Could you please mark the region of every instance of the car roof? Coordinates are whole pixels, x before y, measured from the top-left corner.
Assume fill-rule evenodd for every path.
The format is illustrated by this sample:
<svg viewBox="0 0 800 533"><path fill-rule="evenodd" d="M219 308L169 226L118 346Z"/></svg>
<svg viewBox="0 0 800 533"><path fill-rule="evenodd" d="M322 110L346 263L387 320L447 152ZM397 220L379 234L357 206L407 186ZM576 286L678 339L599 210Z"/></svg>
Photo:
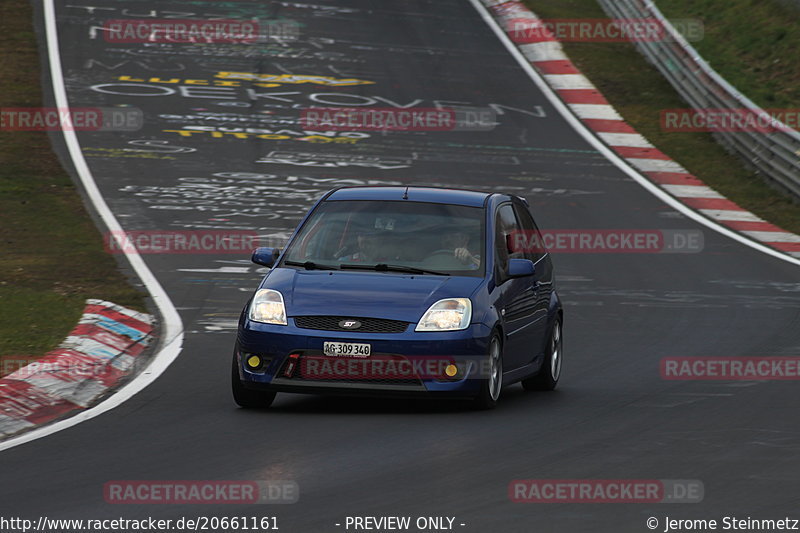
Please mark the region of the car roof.
<svg viewBox="0 0 800 533"><path fill-rule="evenodd" d="M470 190L428 187L379 186L371 187L345 187L336 189L324 200L329 201L352 200L371 200L375 201L384 200L409 201L461 205L473 207L482 207L491 193Z"/></svg>

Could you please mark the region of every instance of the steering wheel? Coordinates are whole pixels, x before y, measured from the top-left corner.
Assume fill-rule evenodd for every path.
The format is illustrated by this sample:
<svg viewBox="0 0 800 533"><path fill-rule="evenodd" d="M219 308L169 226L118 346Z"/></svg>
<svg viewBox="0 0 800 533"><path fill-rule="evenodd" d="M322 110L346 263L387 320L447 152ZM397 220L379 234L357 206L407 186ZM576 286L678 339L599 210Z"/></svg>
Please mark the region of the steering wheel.
<svg viewBox="0 0 800 533"><path fill-rule="evenodd" d="M465 268L465 264L454 256L454 250L444 249L439 249L432 252L423 260L423 264L430 267L444 269L452 269L457 270Z"/></svg>

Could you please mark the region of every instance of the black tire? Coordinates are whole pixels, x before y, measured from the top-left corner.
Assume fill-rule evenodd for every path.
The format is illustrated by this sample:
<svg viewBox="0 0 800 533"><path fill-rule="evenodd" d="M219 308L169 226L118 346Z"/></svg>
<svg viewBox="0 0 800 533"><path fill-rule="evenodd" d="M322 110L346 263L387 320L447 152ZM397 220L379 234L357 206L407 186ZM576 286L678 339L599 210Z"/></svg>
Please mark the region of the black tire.
<svg viewBox="0 0 800 533"><path fill-rule="evenodd" d="M563 361L563 340L561 319L556 317L549 336L546 354L541 369L538 374L522 381L523 389L531 391L551 391L556 388L560 378Z"/></svg>
<svg viewBox="0 0 800 533"><path fill-rule="evenodd" d="M238 364L238 358L234 352L232 363L232 369L231 380L232 392L235 403L243 408L262 409L268 408L274 401L276 394L275 392L258 391L245 388L240 380Z"/></svg>
<svg viewBox="0 0 800 533"><path fill-rule="evenodd" d="M490 341L487 355L489 359L489 376L481 382L481 390L479 394L473 401L473 407L480 410L486 410L495 408L499 399L502 388L502 383L503 367L502 362L503 358L502 345L499 335L494 334Z"/></svg>

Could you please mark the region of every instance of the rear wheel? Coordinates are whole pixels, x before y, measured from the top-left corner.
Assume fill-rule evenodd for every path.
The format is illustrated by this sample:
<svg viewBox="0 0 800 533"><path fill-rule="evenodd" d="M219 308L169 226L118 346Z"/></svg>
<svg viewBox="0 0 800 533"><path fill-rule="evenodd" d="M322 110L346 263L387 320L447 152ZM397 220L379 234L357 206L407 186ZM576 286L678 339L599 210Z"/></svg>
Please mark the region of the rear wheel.
<svg viewBox="0 0 800 533"><path fill-rule="evenodd" d="M246 408L269 408L276 396L275 392L258 391L245 388L240 380L238 362L238 358L234 352L232 363L232 369L231 378L232 392L235 403L241 407Z"/></svg>
<svg viewBox="0 0 800 533"><path fill-rule="evenodd" d="M489 374L485 380L481 383L481 391L478 396L474 399L474 407L478 409L491 409L495 407L499 398L502 387L503 376L502 353L502 347L499 335L495 334L490 340L488 352L488 358Z"/></svg>
<svg viewBox="0 0 800 533"><path fill-rule="evenodd" d="M555 389L558 383L561 373L563 354L563 346L561 322L560 318L556 318L551 331L545 356L541 369L537 375L522 381L522 384L525 390L530 390L551 391Z"/></svg>

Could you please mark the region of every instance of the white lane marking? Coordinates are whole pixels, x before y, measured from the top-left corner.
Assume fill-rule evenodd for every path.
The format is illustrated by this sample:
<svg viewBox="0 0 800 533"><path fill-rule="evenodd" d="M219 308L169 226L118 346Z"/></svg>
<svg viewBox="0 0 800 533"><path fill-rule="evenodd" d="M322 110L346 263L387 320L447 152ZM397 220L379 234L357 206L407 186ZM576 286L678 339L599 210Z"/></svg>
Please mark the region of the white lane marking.
<svg viewBox="0 0 800 533"><path fill-rule="evenodd" d="M595 89L594 85L582 74L545 74L544 77L555 90L582 89Z"/></svg>
<svg viewBox="0 0 800 533"><path fill-rule="evenodd" d="M661 186L675 196L685 198L704 198L723 199L726 198L713 189L704 185L684 185L666 184Z"/></svg>
<svg viewBox="0 0 800 533"><path fill-rule="evenodd" d="M700 209L699 211L712 219L724 221L736 221L759 222L765 222L763 219L750 212L742 210L724 210Z"/></svg>
<svg viewBox="0 0 800 533"><path fill-rule="evenodd" d="M580 119L620 120L624 119L618 114L613 106L606 104L567 104Z"/></svg>
<svg viewBox="0 0 800 533"><path fill-rule="evenodd" d="M64 420L28 432L0 443L1 451L53 434L100 415L122 404L158 378L181 352L184 335L182 321L170 298L136 250L125 251L126 258L151 295L163 319L161 326L160 348L143 371L115 393L99 404ZM123 233L122 228L102 196L84 158L75 132L64 130L64 139L74 166L87 195L109 231ZM57 108L68 109L69 105L64 83L59 48L54 4L53 0L43 0L47 48L54 94Z"/></svg>
<svg viewBox="0 0 800 533"><path fill-rule="evenodd" d="M655 148L645 137L640 134L603 132L598 132L598 136L610 146L618 146L644 148Z"/></svg>
<svg viewBox="0 0 800 533"><path fill-rule="evenodd" d="M671 207L706 227L763 253L795 265L800 266L800 259L795 258L754 241L711 220L691 209L667 193L658 186L637 172L634 168L602 142L573 114L516 47L484 6L477 0L469 0L485 22L494 32L497 37L516 60L521 67L564 118L589 144L600 152L621 170L649 192Z"/></svg>

